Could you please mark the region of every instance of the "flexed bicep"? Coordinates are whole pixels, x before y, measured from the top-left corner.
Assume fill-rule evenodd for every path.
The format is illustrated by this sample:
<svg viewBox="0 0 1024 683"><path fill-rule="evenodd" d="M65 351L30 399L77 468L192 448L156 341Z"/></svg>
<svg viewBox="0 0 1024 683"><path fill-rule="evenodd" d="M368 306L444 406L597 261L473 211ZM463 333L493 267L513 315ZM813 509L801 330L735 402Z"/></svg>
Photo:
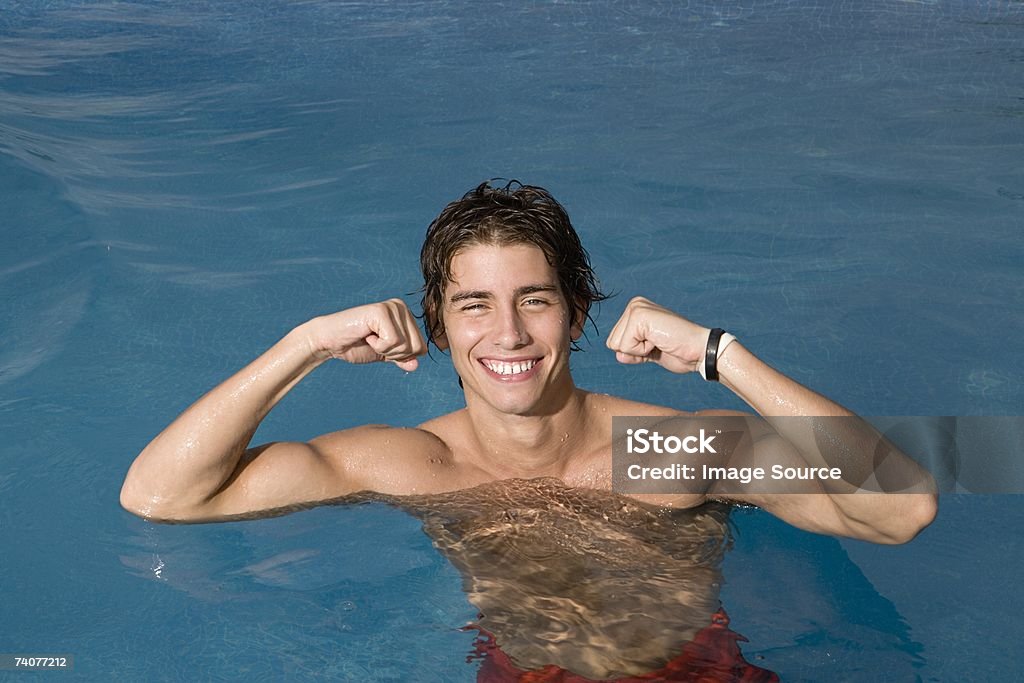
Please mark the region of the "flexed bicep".
<svg viewBox="0 0 1024 683"><path fill-rule="evenodd" d="M207 501L194 507L190 517L176 519L191 522L216 521L234 517L250 515L264 517L278 509L282 514L297 506L310 505L351 493L357 486L346 478L342 469L313 444L300 442L272 442L248 449L242 457L233 473Z"/></svg>

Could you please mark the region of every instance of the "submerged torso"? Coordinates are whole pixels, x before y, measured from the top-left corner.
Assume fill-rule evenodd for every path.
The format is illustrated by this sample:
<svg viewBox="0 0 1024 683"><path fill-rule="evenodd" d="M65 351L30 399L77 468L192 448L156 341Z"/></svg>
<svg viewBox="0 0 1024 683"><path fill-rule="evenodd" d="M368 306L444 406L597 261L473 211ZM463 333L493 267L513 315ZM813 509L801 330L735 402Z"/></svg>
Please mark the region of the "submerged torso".
<svg viewBox="0 0 1024 683"><path fill-rule="evenodd" d="M419 517L435 545L462 573L468 598L481 612L478 626L494 636L497 645L525 670L553 664L592 678L638 674L656 669L677 654L680 646L706 625L718 607L719 565L728 540L725 508L714 504L683 512L658 509L609 492L568 486L556 479L507 480L442 494L394 497L374 495Z"/></svg>

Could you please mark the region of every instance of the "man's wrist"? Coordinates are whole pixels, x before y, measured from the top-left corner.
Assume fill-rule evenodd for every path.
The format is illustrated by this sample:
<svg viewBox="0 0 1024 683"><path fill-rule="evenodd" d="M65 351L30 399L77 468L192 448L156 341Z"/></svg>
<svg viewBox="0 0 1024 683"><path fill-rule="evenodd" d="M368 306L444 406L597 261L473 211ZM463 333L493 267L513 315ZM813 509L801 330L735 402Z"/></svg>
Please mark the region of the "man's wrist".
<svg viewBox="0 0 1024 683"><path fill-rule="evenodd" d="M331 352L325 348L321 341L322 336L318 332L322 319L318 317L301 324L292 330L285 338L293 344L302 349L308 354L309 362L316 366L331 358Z"/></svg>
<svg viewBox="0 0 1024 683"><path fill-rule="evenodd" d="M718 366L722 356L731 343L736 341L736 337L720 328L712 328L708 333L704 356L697 366L698 371L706 381L719 381Z"/></svg>

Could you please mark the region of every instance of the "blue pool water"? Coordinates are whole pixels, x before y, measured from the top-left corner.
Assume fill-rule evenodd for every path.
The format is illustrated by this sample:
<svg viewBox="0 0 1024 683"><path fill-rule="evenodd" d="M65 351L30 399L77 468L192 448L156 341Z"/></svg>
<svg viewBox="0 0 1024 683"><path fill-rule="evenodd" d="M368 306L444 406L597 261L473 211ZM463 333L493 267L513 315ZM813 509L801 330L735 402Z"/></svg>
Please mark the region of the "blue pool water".
<svg viewBox="0 0 1024 683"><path fill-rule="evenodd" d="M743 406L723 387L615 363L602 341L630 295L643 294L703 324L727 327L761 358L865 415L1014 415L1024 403L1024 297L1024 6L1019 2L689 2L539 3L130 2L114 4L68 1L0 3L0 614L0 653L64 653L76 658L61 680L238 680L473 681L472 634L458 629L476 616L458 575L408 514L380 504L321 508L274 519L207 526L156 526L134 518L117 506L119 486L130 461L173 416L299 323L315 315L417 290L417 252L425 226L443 205L487 177L504 176L546 186L568 207L606 287L620 294L599 310L586 352L573 357L580 386L686 409ZM944 496L938 520L909 546L885 547L806 534L750 509L734 512L735 544L724 560L722 599L749 659L791 681L1013 680L1021 673L1018 571L1024 559L1024 506L1018 496ZM410 376L389 367L325 366L300 384L263 424L255 441L300 439L368 421L412 425L462 404L449 361L438 354ZM0 680L58 676L0 671Z"/></svg>

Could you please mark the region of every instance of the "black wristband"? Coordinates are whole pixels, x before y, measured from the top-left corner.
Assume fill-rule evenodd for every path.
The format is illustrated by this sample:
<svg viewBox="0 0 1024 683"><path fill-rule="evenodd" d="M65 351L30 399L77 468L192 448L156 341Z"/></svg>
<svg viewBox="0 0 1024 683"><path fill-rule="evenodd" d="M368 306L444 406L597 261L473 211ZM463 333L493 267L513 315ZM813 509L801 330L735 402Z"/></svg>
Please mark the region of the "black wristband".
<svg viewBox="0 0 1024 683"><path fill-rule="evenodd" d="M706 381L718 381L719 377L717 369L717 360L720 340L725 332L722 328L713 328L710 333L707 344L704 361L705 377Z"/></svg>

